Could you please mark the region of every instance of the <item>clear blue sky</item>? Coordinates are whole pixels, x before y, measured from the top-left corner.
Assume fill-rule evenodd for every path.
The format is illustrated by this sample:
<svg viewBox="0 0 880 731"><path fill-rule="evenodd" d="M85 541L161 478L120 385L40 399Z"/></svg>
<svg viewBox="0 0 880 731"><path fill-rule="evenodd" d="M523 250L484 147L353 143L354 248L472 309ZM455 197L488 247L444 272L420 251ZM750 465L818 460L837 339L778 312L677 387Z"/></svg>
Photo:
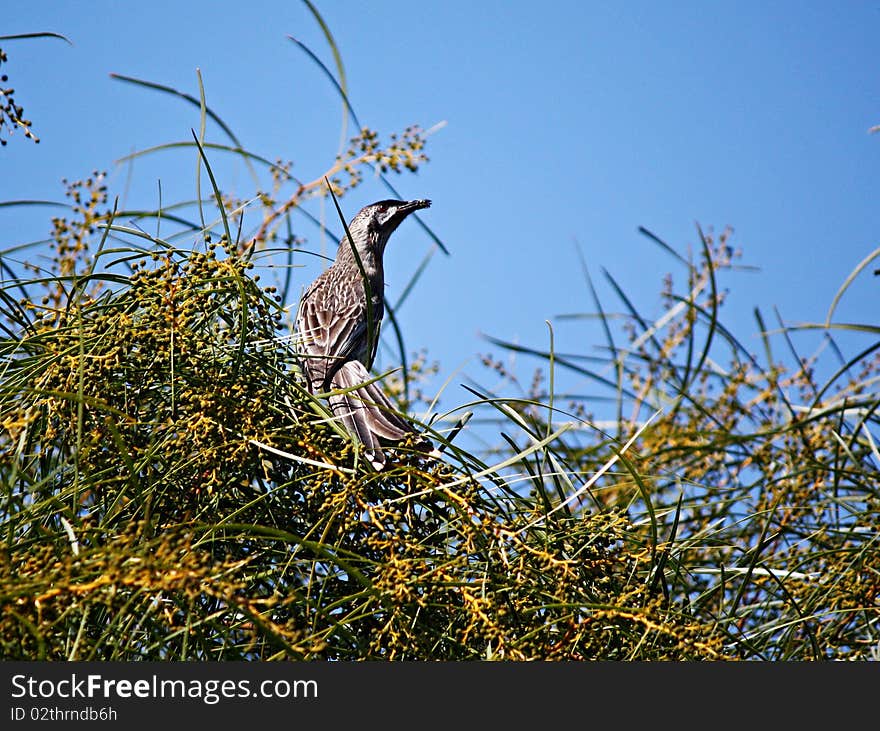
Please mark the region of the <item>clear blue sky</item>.
<svg viewBox="0 0 880 731"><path fill-rule="evenodd" d="M721 283L731 289L727 318L749 349L761 351L751 310L760 305L771 322L774 305L788 321L822 321L833 294L853 267L880 243L876 225L880 138L867 130L880 121L879 9L875 3L785 2L433 2L316 2L338 42L348 74L351 100L362 122L386 134L416 122L425 128L447 121L426 148L432 161L417 174L392 179L405 197L430 197L435 204L424 216L453 254L435 257L399 315L409 350L424 348L441 363L441 381L460 367L487 385L493 381L473 356L491 350L479 332L538 346L547 345L546 319L554 320L558 349L589 353L604 341L595 326L553 319L559 314L592 311L573 242L579 241L609 310L618 308L599 271L608 268L648 317L660 314L658 294L663 273L681 274L672 259L636 232L642 224L676 247L697 246L694 222L718 231L731 224L746 263L762 271L728 276ZM36 2L6 4L0 34L55 31L73 40L6 41L9 75L42 143L35 146L17 133L0 153L0 200L61 197L60 179L84 177L95 167L111 170L111 192L122 192L127 172L113 161L133 150L189 137L199 110L166 96L113 81L110 72L140 77L197 94L196 67L202 70L208 101L251 151L294 161L296 175L311 180L331 165L339 137L340 101L312 62L284 36L294 34L330 64L331 56L319 29L302 3L255 0L248 2ZM161 154L136 165L128 206L155 206L158 178L168 199L194 196L195 159L191 152ZM397 232L385 257L392 303L431 244L410 221ZM0 209L0 248L48 234L50 211ZM876 321L879 280L867 272L842 302L839 315L843 321ZM341 202L349 217L363 204L388 195L380 183L370 180ZM221 186L245 190L249 181L241 167L222 168ZM442 399L447 408L470 397L454 385ZM308 283L317 270L297 270L300 285ZM302 233L318 239L304 222Z"/></svg>

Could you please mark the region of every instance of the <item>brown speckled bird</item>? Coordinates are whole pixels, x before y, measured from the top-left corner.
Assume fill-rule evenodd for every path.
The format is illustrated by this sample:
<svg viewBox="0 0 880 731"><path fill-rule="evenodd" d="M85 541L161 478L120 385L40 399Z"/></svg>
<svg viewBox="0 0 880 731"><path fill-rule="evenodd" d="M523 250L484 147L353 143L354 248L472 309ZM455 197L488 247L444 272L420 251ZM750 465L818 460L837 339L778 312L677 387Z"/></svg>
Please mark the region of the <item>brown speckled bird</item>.
<svg viewBox="0 0 880 731"><path fill-rule="evenodd" d="M371 378L370 371L375 357L384 310L384 283L383 254L390 236L410 213L430 206L430 200L383 200L364 207L351 221L348 227L351 237L345 236L340 243L334 263L311 283L302 298L297 315L297 326L309 387L312 393L354 389L328 398L331 412L365 448L367 457L377 470L381 470L386 462L380 446L381 441L395 443L417 433L409 422L399 415L377 382L361 385ZM433 446L424 436L418 436L415 447L430 452Z"/></svg>

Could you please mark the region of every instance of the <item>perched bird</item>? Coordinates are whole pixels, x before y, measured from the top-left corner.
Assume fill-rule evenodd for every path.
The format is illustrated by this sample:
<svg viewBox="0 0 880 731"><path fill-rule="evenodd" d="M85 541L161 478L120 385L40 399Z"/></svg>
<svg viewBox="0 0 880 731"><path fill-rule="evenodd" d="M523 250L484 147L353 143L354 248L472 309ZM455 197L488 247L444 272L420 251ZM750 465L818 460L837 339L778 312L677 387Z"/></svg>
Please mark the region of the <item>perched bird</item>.
<svg viewBox="0 0 880 731"><path fill-rule="evenodd" d="M416 433L409 422L399 415L377 382L362 385L371 378L370 372L376 353L384 310L384 283L383 254L389 238L405 218L415 211L429 207L431 200L383 200L364 207L351 221L348 228L351 238L346 235L340 243L334 263L309 286L300 302L296 323L309 389L313 393L352 389L329 397L330 411L365 448L367 457L377 470L381 470L386 462L379 441L398 442ZM430 452L434 445L419 435L415 447Z"/></svg>

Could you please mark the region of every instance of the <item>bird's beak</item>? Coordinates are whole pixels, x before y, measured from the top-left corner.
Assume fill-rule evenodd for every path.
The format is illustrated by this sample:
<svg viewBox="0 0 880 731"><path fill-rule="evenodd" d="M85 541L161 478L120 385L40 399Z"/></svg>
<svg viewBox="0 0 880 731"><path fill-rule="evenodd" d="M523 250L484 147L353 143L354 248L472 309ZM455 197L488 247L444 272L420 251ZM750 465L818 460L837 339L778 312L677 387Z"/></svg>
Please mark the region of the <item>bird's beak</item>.
<svg viewBox="0 0 880 731"><path fill-rule="evenodd" d="M425 199L419 199L417 200L409 201L398 209L398 212L408 214L416 210L427 208L431 206L431 200Z"/></svg>

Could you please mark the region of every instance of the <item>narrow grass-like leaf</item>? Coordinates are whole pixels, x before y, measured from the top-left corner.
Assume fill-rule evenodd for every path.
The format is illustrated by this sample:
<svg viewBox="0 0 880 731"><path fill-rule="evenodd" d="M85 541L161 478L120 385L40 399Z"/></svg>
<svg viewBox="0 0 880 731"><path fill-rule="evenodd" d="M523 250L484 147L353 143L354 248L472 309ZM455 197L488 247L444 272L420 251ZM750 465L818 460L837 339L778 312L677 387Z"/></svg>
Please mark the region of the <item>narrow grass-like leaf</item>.
<svg viewBox="0 0 880 731"><path fill-rule="evenodd" d="M841 299L858 275L873 261L880 255L880 246L863 258L846 278L834 296L827 312L825 323L825 327L830 327L834 313Z"/></svg>
<svg viewBox="0 0 880 731"><path fill-rule="evenodd" d="M25 39L48 38L54 38L63 40L72 46L74 45L66 36L52 32L33 32L35 33L13 34L0 36L0 40L18 40Z"/></svg>

